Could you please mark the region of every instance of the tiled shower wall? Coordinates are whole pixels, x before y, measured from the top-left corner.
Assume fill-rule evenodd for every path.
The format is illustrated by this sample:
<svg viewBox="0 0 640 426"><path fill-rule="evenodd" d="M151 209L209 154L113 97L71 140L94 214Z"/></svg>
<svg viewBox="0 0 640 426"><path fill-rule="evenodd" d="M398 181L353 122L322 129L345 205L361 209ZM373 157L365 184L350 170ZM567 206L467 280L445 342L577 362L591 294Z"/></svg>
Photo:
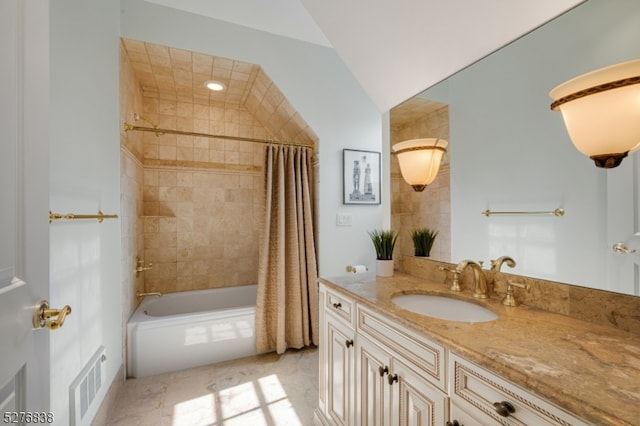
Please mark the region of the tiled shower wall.
<svg viewBox="0 0 640 426"><path fill-rule="evenodd" d="M391 213L392 227L399 234L393 258L400 258L414 255L413 244L410 235L411 229L419 227L428 227L439 232L432 249L430 257L437 260L448 262L451 256L450 191L450 178L448 157L445 153L437 178L422 192L415 192L402 178L397 160L393 155L391 167L392 197ZM441 108L405 125L391 128L391 144L414 138L435 137L442 138L449 141L449 130L448 105Z"/></svg>
<svg viewBox="0 0 640 426"><path fill-rule="evenodd" d="M143 205L144 261L153 264L153 268L145 273L145 291L170 292L257 283L258 244L262 218L262 171L263 145L247 142L178 135L159 135L145 133L143 139L144 176ZM145 98L142 116L163 128L257 138L267 136L264 129L243 107L201 105L171 100Z"/></svg>
<svg viewBox="0 0 640 426"><path fill-rule="evenodd" d="M195 289L251 284L257 282L258 242L262 222L263 190L262 166L264 145L242 141L130 131L122 133L122 171L123 277L125 291L124 300L135 300L134 291L159 292L165 293ZM122 58L121 81L121 121L142 126L156 125L169 129L267 139L273 136L241 105L203 105L178 100L143 97L125 53ZM133 272L135 255L154 266L136 279ZM134 307L124 306L123 315L129 317ZM143 118L135 121L135 112Z"/></svg>

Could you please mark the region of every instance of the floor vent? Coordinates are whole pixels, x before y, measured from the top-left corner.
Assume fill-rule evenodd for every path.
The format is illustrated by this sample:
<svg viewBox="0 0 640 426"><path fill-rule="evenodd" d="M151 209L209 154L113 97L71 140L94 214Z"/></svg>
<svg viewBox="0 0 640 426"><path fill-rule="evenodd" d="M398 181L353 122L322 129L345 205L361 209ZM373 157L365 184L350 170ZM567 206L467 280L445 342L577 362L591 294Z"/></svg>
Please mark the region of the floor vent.
<svg viewBox="0 0 640 426"><path fill-rule="evenodd" d="M72 426L89 425L99 407L95 407L93 403L103 385L106 354L105 348L102 345L82 370L79 375L70 386L70 423ZM87 415L93 413L93 415Z"/></svg>

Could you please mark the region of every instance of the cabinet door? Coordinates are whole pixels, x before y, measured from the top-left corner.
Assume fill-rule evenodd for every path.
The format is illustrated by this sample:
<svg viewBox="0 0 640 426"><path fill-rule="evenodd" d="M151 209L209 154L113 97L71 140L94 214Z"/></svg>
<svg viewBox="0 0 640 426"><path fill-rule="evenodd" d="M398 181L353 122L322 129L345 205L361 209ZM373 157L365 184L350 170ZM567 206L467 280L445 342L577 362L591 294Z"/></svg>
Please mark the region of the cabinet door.
<svg viewBox="0 0 640 426"><path fill-rule="evenodd" d="M326 347L327 373L327 414L337 425L350 426L354 424L354 412L353 408L354 390L354 337L354 331L339 321L327 316L327 343Z"/></svg>
<svg viewBox="0 0 640 426"><path fill-rule="evenodd" d="M393 379L397 376L397 382L393 383L392 414L392 424L403 426L436 426L444 425L448 416L448 397L441 391L424 379L406 364L398 359L394 359L390 374Z"/></svg>
<svg viewBox="0 0 640 426"><path fill-rule="evenodd" d="M459 407L453 403L451 404L450 421L450 425L456 425L456 421L458 426L486 426L487 423L484 424L474 418ZM499 425L497 422L494 424ZM446 424L449 425L449 423Z"/></svg>
<svg viewBox="0 0 640 426"><path fill-rule="evenodd" d="M356 367L358 374L356 376L358 381L356 395L356 424L363 426L390 426L390 415L391 387L386 383L391 362L391 355L379 346L361 335L358 335L358 341L356 347Z"/></svg>

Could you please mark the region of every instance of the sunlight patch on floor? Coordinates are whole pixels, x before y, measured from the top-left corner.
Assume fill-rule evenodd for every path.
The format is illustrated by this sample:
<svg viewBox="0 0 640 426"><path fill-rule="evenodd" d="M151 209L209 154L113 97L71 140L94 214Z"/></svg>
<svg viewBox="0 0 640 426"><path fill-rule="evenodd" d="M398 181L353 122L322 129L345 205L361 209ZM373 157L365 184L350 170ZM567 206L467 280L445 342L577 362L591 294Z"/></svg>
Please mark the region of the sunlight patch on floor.
<svg viewBox="0 0 640 426"><path fill-rule="evenodd" d="M253 380L238 384L210 394L179 402L174 405L172 426L191 426L202 425L231 426L278 426L282 425L303 426L276 373Z"/></svg>

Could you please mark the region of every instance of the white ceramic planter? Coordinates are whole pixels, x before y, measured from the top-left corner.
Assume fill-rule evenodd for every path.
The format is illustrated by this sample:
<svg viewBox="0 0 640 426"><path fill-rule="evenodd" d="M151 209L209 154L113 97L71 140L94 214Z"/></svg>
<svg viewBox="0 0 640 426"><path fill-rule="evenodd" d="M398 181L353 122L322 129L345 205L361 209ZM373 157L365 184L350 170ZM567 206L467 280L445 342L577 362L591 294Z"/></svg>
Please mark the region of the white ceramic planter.
<svg viewBox="0 0 640 426"><path fill-rule="evenodd" d="M393 259L389 260L384 260L376 259L376 275L382 277L389 277L393 276L394 266Z"/></svg>

